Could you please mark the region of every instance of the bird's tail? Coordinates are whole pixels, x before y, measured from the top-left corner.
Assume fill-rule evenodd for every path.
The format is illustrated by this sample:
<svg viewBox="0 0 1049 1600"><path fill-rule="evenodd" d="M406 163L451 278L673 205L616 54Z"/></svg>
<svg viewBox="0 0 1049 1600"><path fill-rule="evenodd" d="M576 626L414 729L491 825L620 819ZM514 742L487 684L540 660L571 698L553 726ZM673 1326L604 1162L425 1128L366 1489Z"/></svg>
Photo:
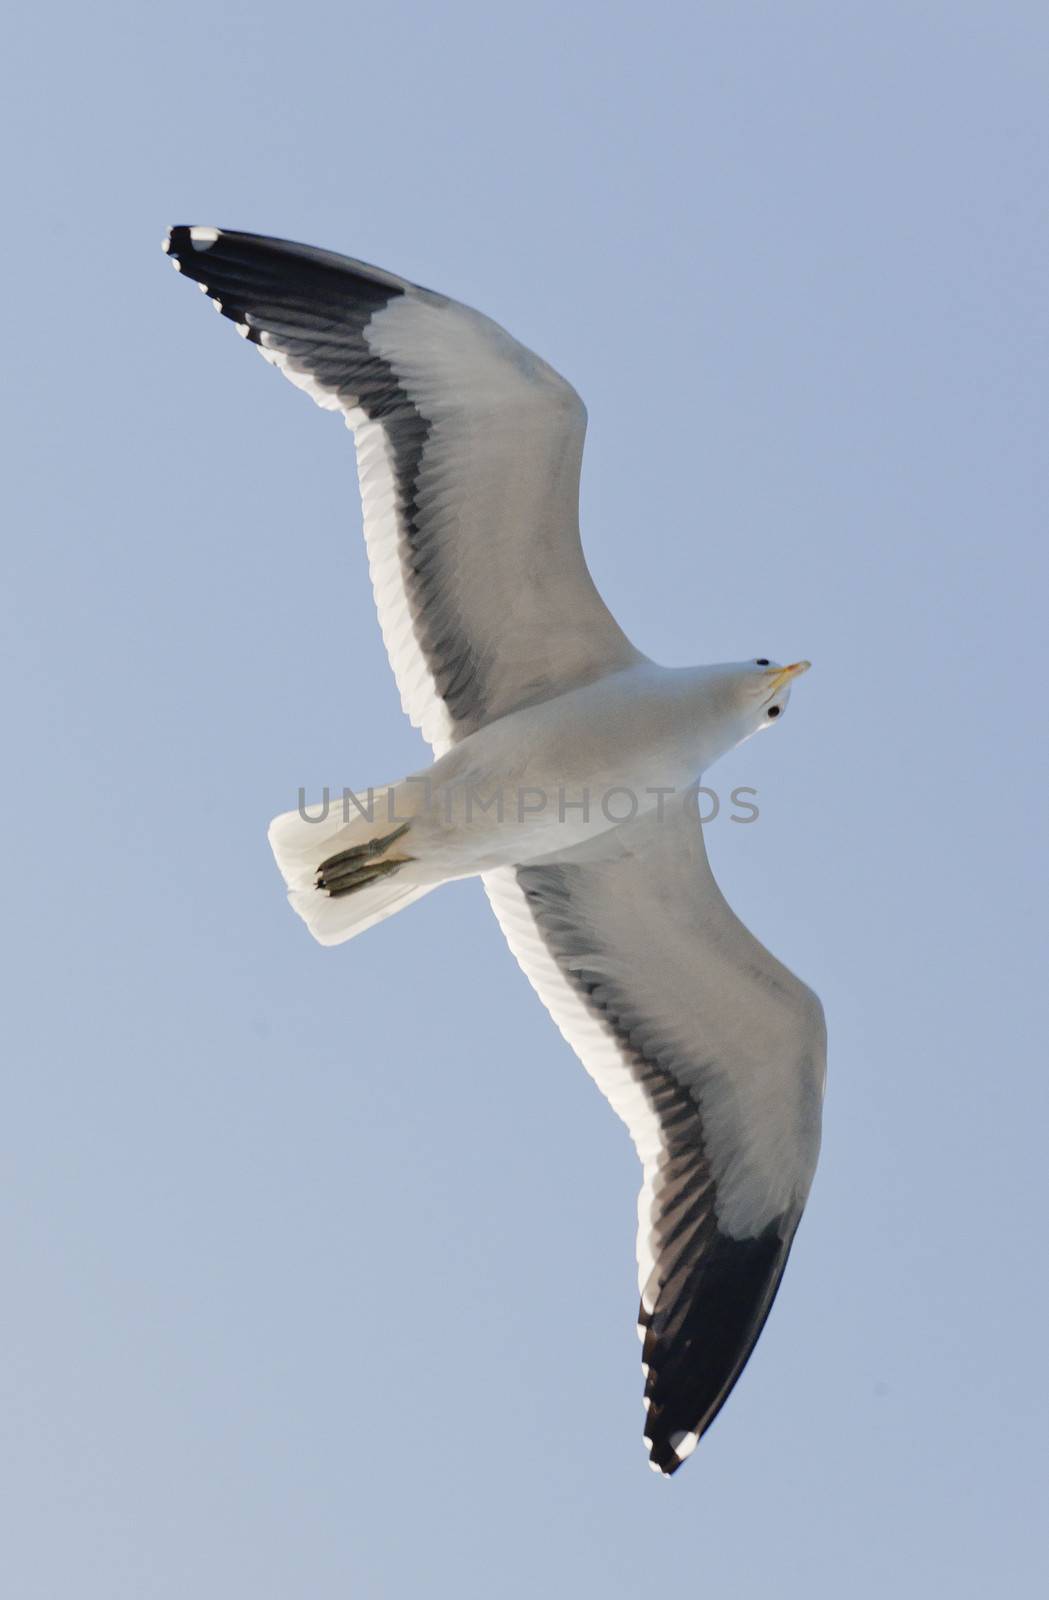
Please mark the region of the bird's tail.
<svg viewBox="0 0 1049 1600"><path fill-rule="evenodd" d="M343 943L435 888L442 878L424 869L411 853L411 817L398 818L395 800L402 797L401 787L369 791L369 806L326 800L323 816L308 816L303 808L278 816L270 825L267 835L288 890L289 902L321 945Z"/></svg>

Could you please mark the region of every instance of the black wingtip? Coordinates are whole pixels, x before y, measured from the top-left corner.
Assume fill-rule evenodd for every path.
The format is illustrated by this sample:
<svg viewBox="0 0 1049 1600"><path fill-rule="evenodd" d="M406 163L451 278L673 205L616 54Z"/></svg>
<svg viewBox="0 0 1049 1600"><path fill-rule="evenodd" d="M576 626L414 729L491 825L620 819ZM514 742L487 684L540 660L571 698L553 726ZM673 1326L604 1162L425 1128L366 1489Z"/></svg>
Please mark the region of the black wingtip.
<svg viewBox="0 0 1049 1600"><path fill-rule="evenodd" d="M755 1238L736 1240L716 1231L676 1295L662 1293L650 1313L642 1302L639 1314L648 1407L644 1432L653 1468L670 1477L687 1460L717 1416L746 1363L769 1312L789 1249L793 1229L788 1218L779 1218Z"/></svg>
<svg viewBox="0 0 1049 1600"><path fill-rule="evenodd" d="M260 345L263 335L291 320L308 335L315 328L328 339L333 324L363 322L409 288L406 281L334 253L280 239L203 225L174 225L163 240L163 249L176 271L200 285L224 317L236 323L243 336ZM280 344L277 332L270 342Z"/></svg>
<svg viewBox="0 0 1049 1600"><path fill-rule="evenodd" d="M691 1450L680 1456L666 1440L654 1440L646 1433L643 1439L648 1450L650 1467L661 1476L669 1478L681 1467Z"/></svg>
<svg viewBox="0 0 1049 1600"><path fill-rule="evenodd" d="M228 269L221 261L221 249L213 257L209 254L215 246L229 238L225 231L212 226L194 225L173 225L162 242L162 248L175 270L198 284L208 296L214 306L222 315L236 324L243 337L256 344L261 342L259 329L249 321L249 313L238 291L242 286L230 277Z"/></svg>
<svg viewBox="0 0 1049 1600"><path fill-rule="evenodd" d="M177 258L182 257L191 252L201 252L211 248L221 235L222 230L210 226L188 225L175 225L170 227L162 243L162 250L170 256Z"/></svg>
<svg viewBox="0 0 1049 1600"><path fill-rule="evenodd" d="M643 1433L644 1444L648 1453L650 1467L664 1477L669 1477L676 1473L696 1448L705 1429L697 1426L695 1430L686 1430L675 1424L667 1414L669 1407L646 1396L646 1421ZM711 1416L706 1425L713 1420Z"/></svg>

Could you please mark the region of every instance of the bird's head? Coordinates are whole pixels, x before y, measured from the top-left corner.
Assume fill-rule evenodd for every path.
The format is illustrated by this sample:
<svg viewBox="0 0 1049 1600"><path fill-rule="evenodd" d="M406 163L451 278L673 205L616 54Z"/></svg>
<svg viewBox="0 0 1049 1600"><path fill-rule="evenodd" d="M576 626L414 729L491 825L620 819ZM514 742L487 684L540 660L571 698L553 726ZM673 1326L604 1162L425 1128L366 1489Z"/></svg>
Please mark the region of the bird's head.
<svg viewBox="0 0 1049 1600"><path fill-rule="evenodd" d="M786 709L793 680L809 669L810 663L802 660L784 667L762 656L747 662L726 663L699 670L707 720L701 760L703 770L729 751L779 720Z"/></svg>
<svg viewBox="0 0 1049 1600"><path fill-rule="evenodd" d="M809 668L810 662L800 661L784 667L761 656L748 662L733 663L709 669L708 687L714 698L719 733L717 754L722 754L779 720L788 705L792 682Z"/></svg>
<svg viewBox="0 0 1049 1600"><path fill-rule="evenodd" d="M810 668L811 663L804 659L784 667L765 658L758 658L740 668L739 691L752 732L760 731L782 716L789 701L791 683Z"/></svg>

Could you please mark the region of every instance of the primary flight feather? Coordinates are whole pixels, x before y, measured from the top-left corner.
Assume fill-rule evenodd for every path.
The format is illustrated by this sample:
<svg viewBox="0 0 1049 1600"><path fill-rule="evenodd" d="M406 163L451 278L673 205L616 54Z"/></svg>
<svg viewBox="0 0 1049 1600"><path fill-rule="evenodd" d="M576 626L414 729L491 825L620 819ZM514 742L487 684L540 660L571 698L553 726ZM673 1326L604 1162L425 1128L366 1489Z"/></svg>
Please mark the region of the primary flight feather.
<svg viewBox="0 0 1049 1600"><path fill-rule="evenodd" d="M670 1475L692 1451L733 1387L769 1314L818 1158L826 1038L820 1001L750 934L723 900L708 866L695 800L699 779L717 758L779 717L805 661L783 668L765 659L686 669L663 669L635 650L599 596L581 553L577 494L587 414L576 392L550 367L483 315L394 275L324 250L211 227L174 227L163 245L179 272L197 282L263 356L324 408L341 411L355 438L369 562L382 631L406 712L436 752L433 765L311 820L297 811L275 819L269 836L293 906L322 944L341 943L450 879L479 874L512 950L564 1035L628 1128L643 1165L637 1245L647 1444L653 1467Z"/></svg>

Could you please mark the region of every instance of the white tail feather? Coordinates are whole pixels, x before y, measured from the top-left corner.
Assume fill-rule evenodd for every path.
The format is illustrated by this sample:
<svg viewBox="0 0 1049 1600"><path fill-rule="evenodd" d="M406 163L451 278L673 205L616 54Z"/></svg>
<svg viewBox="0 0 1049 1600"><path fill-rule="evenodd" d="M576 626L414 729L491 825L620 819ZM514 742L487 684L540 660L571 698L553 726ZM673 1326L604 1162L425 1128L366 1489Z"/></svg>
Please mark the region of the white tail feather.
<svg viewBox="0 0 1049 1600"><path fill-rule="evenodd" d="M343 943L429 892L441 881L412 860L404 828L388 816L387 790L375 790L369 817L352 811L348 819L340 802L332 802L324 817L309 818L300 809L274 818L268 830L268 839L288 890L288 900L318 942L328 946ZM343 852L375 844L377 850L366 859L378 865L389 859L380 847L382 839L398 834L391 848L392 858L407 857L393 870L364 882L349 892L334 895L316 883L322 863Z"/></svg>

